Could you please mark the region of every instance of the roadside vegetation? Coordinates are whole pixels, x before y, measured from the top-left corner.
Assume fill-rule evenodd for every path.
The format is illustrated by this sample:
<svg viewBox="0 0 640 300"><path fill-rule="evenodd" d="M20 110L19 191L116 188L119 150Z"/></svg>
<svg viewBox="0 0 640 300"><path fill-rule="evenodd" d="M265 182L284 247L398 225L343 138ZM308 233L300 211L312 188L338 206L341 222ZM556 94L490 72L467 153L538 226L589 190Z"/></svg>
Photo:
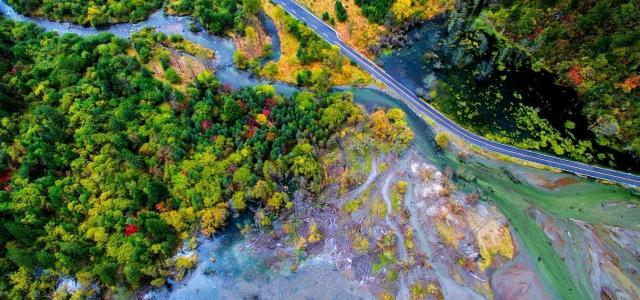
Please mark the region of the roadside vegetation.
<svg viewBox="0 0 640 300"><path fill-rule="evenodd" d="M317 35L310 29L300 22L286 13L282 8L264 0L263 5L265 12L276 24L281 43L281 58L276 62L268 62L259 73L268 78L309 87L315 91L326 89L331 86L348 85L364 85L372 82L370 75L364 72L342 55L337 47L332 46Z"/></svg>
<svg viewBox="0 0 640 300"><path fill-rule="evenodd" d="M592 2L572 1L549 1L535 2L505 1L501 5L489 6L477 16L477 22L484 22L486 27L477 29L488 33L501 32L508 41L528 50L536 60L532 68L547 68L558 75L558 83L575 89L584 103L583 110L575 113L583 113L588 122L588 127L596 136L596 142L601 145L640 156L640 101L640 68L640 5L640 1L636 0L623 1L610 0Z"/></svg>
<svg viewBox="0 0 640 300"><path fill-rule="evenodd" d="M640 43L636 1L604 1L587 5L571 4L566 1L550 3L525 3L514 1L488 5L463 0L447 19L445 42L423 56L426 65L438 72L449 69L429 95L437 106L460 124L480 133L493 140L527 149L541 150L580 161L632 169L637 167L640 152L637 146L640 134L637 130L640 108L633 100L640 97L635 81L639 58L629 53L636 53Z"/></svg>
<svg viewBox="0 0 640 300"><path fill-rule="evenodd" d="M340 6L344 8L345 21L340 21L338 16L337 1L333 0L320 0L316 1L306 0L301 0L300 4L307 6L314 14L336 29L342 39L350 45L362 53L367 53L367 47L380 36L382 35L385 29L384 26L369 21L362 13L359 8L353 0L340 0Z"/></svg>
<svg viewBox="0 0 640 300"><path fill-rule="evenodd" d="M369 56L376 55L384 48L400 46L399 42L408 29L418 22L428 20L452 7L453 1L430 0L420 1L398 0L376 0L372 1L366 0L320 0L316 1L308 0L301 0L300 3L306 6L317 16L335 28L339 35L345 42L359 51Z"/></svg>

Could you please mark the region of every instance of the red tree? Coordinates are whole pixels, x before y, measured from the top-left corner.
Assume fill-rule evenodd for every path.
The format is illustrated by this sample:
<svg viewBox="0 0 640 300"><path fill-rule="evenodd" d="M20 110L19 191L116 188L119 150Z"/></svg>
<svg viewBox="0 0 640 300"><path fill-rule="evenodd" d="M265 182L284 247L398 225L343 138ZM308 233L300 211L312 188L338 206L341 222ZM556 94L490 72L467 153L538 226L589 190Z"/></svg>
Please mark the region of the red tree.
<svg viewBox="0 0 640 300"><path fill-rule="evenodd" d="M132 235L136 233L139 230L137 226L133 224L126 224L125 227L124 232L127 237Z"/></svg>

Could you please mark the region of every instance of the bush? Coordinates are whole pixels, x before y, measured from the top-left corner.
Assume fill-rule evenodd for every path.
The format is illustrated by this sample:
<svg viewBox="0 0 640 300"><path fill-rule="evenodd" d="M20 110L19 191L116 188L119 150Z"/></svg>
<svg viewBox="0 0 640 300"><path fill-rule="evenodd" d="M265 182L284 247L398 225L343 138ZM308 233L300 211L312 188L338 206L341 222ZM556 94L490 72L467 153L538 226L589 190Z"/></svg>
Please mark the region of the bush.
<svg viewBox="0 0 640 300"><path fill-rule="evenodd" d="M169 69L171 65L170 64L170 58L168 53L167 52L163 52L159 54L158 58L160 63L162 67L165 71Z"/></svg>
<svg viewBox="0 0 640 300"><path fill-rule="evenodd" d="M330 17L329 13L325 11L322 15L322 19L325 21L327 21L331 18Z"/></svg>
<svg viewBox="0 0 640 300"><path fill-rule="evenodd" d="M172 84L176 84L181 82L181 78L173 68L169 67L165 72L165 78Z"/></svg>
<svg viewBox="0 0 640 300"><path fill-rule="evenodd" d="M340 0L337 0L335 4L336 13L338 21L343 22L345 22L347 19L347 12L342 3Z"/></svg>
<svg viewBox="0 0 640 300"><path fill-rule="evenodd" d="M199 26L196 26L198 25L194 22L192 21L190 22L189 23L189 31L196 33L196 32L200 32L201 30Z"/></svg>
<svg viewBox="0 0 640 300"><path fill-rule="evenodd" d="M184 38L182 35L178 34L171 34L170 36L169 34L169 39L172 43L176 43L181 42L185 39Z"/></svg>
<svg viewBox="0 0 640 300"><path fill-rule="evenodd" d="M234 62L239 69L246 69L247 67L247 60L245 56L241 51L237 50L236 50L233 55L233 58Z"/></svg>
<svg viewBox="0 0 640 300"><path fill-rule="evenodd" d="M296 81L298 85L303 86L307 86L311 84L311 79L312 73L310 70L305 69L298 71L296 74Z"/></svg>
<svg viewBox="0 0 640 300"><path fill-rule="evenodd" d="M276 65L275 63L271 61L264 66L263 70L264 74L270 77L273 77L277 75L278 74L278 70Z"/></svg>
<svg viewBox="0 0 640 300"><path fill-rule="evenodd" d="M444 149L448 146L449 142L449 137L447 133L443 132L438 132L435 137L435 141L437 145L440 149Z"/></svg>

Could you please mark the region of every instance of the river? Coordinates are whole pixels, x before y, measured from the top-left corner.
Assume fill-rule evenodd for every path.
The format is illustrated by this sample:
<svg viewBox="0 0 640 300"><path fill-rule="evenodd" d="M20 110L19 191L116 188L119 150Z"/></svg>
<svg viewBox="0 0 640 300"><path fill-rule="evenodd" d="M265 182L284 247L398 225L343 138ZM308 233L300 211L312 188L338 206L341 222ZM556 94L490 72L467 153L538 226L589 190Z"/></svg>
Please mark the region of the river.
<svg viewBox="0 0 640 300"><path fill-rule="evenodd" d="M524 250L515 263L533 266L549 298L597 298L604 289L617 291L620 296L633 296L634 289L629 287L626 280L633 281L640 266L637 257L627 253L640 253L637 226L640 222L639 198L621 187L605 185L571 175L539 170L465 151L464 157L459 151L441 151L435 146L433 129L401 101L373 88L341 87L337 89L352 92L355 101L369 110L379 106L401 108L406 114L409 125L416 135L413 146L424 160L442 171L449 169L466 176L454 176L454 181L461 191L483 191L487 205L495 205L510 221L511 232ZM369 299L374 297L363 284L339 270L332 256L322 254L305 256L291 273L292 261L279 257L277 250L283 245L273 245L273 250L259 250L240 233L239 226L248 223L250 218L245 215L232 220L228 228L212 239L198 238L198 248L194 251L182 249L178 255L193 253L198 254L198 265L182 282L170 281L170 288L149 291L145 297L151 299L191 299L250 298L285 299L315 298L320 299ZM6 17L19 21L32 21L47 30L86 36L106 31L124 39L144 27L151 27L166 34L181 34L188 40L215 51L216 75L222 82L238 88L264 83L273 84L280 93L291 96L298 88L287 84L266 82L248 72L235 68L232 57L235 49L232 39L209 35L203 30L197 33L189 31L190 17L166 16L161 10L151 14L147 20L134 24L120 24L98 29L22 16L16 13L4 0L0 0L0 10ZM407 59L425 50L418 44L416 48L408 48L412 53L398 52L382 59L391 72L401 74L415 88L422 86L426 68L407 68ZM434 235L434 228L419 228L418 236L426 248L426 235ZM418 226L413 199L407 200L411 224ZM509 271L501 270L491 277L493 287L503 283L497 276L510 277ZM582 236L576 242L546 245L550 237L566 241L571 241L573 236ZM268 34L275 35L275 26L262 16ZM279 42L274 38L274 59L279 59ZM441 276L444 285L455 286L455 280ZM424 36L425 44L431 44L437 35ZM606 267L590 264L600 259L609 263ZM571 186L554 185L558 180L571 181ZM631 268L619 268L620 260ZM439 268L439 276L447 272L445 267ZM595 267L597 272L591 277L587 276ZM565 257L573 263L564 264Z"/></svg>

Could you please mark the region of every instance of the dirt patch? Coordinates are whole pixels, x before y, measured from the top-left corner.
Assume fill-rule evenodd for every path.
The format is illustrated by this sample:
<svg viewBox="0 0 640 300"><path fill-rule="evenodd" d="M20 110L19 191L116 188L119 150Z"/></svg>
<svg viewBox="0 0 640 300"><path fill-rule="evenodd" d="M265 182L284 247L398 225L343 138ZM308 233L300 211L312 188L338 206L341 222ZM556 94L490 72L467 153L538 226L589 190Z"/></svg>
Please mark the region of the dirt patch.
<svg viewBox="0 0 640 300"><path fill-rule="evenodd" d="M578 180L572 177L564 177L553 180L545 180L543 179L539 185L543 187L550 190L555 190L564 187L579 183L578 182Z"/></svg>
<svg viewBox="0 0 640 300"><path fill-rule="evenodd" d="M265 45L268 45L272 43L271 38L265 31L263 26L258 18L254 16L248 17L244 35L235 34L231 35L236 46L237 50L243 53L247 59L259 59L265 55Z"/></svg>
<svg viewBox="0 0 640 300"><path fill-rule="evenodd" d="M192 80L196 78L198 74L208 70L212 71L212 59L203 59L197 58L183 52L172 49L166 49L169 53L169 62L171 69L175 70L180 78L180 82L173 84L174 87L182 91L186 91L186 89ZM153 72L153 76L159 80L168 83L165 72L161 64L157 59L152 59L147 65L149 69Z"/></svg>
<svg viewBox="0 0 640 300"><path fill-rule="evenodd" d="M541 282L539 281L535 272L532 267L521 258L517 258L517 259L507 264L493 274L490 282L494 292L495 299L539 299L537 300L549 299L548 295L544 292Z"/></svg>

